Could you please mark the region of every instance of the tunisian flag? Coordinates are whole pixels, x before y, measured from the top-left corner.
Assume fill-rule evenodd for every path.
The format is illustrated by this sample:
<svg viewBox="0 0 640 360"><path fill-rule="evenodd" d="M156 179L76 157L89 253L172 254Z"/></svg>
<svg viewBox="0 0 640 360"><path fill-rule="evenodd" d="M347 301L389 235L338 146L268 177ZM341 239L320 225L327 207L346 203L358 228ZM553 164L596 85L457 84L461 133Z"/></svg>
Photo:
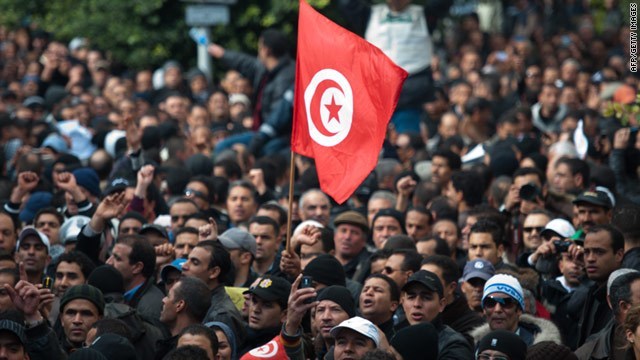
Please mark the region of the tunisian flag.
<svg viewBox="0 0 640 360"><path fill-rule="evenodd" d="M293 126L291 143L292 151L315 159L321 189L339 203L346 201L373 169L377 162L389 121L396 106L402 84L408 74L394 63L376 47L358 36L342 28L321 15L303 0L300 1Z"/></svg>

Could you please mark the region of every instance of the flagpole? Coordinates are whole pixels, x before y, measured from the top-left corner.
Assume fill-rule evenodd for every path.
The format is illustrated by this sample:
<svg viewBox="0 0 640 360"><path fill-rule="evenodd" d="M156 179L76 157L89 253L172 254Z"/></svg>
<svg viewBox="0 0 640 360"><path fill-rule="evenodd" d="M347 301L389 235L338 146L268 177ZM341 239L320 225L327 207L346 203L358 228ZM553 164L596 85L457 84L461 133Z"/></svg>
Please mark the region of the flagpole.
<svg viewBox="0 0 640 360"><path fill-rule="evenodd" d="M290 251L291 229L292 225L293 197L294 191L294 167L295 165L294 160L295 154L292 149L291 153L290 162L289 187L288 202L287 223L287 227L285 249L289 253Z"/></svg>

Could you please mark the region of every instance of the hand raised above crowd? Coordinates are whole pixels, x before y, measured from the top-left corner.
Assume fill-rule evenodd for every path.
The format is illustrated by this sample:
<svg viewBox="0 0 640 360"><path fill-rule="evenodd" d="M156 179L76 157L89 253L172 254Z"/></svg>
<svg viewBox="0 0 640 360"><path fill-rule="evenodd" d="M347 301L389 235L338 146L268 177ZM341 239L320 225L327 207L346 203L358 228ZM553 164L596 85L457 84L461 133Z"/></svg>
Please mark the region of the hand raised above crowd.
<svg viewBox="0 0 640 360"><path fill-rule="evenodd" d="M199 227L198 232L199 241L212 240L216 240L218 235L218 227L216 221L211 216L209 219L209 223L205 225Z"/></svg>

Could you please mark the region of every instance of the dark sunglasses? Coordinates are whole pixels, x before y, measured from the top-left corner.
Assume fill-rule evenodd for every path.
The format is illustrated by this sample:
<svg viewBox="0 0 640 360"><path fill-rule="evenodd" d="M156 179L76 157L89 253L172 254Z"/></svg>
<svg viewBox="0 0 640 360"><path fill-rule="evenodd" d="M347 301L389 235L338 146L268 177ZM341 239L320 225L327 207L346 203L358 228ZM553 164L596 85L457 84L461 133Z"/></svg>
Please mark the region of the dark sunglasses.
<svg viewBox="0 0 640 360"><path fill-rule="evenodd" d="M208 196L202 192L188 188L186 189L185 190L184 195L188 197L194 196L195 197L201 198L205 200L206 200Z"/></svg>
<svg viewBox="0 0 640 360"><path fill-rule="evenodd" d="M515 308L518 303L516 300L510 297L504 298L488 296L483 301L483 308L494 308L499 302L501 306L501 307L505 309L511 309Z"/></svg>
<svg viewBox="0 0 640 360"><path fill-rule="evenodd" d="M523 227L523 232L530 233L534 231L532 230L536 230L536 231L539 235L544 229L544 227Z"/></svg>

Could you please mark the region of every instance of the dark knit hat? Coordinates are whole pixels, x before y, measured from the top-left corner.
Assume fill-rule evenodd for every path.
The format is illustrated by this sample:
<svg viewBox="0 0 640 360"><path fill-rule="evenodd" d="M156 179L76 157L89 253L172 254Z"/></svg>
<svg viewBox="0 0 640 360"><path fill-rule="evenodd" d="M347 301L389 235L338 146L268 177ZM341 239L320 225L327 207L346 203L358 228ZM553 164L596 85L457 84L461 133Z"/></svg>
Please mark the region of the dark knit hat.
<svg viewBox="0 0 640 360"><path fill-rule="evenodd" d="M135 348L128 339L116 334L107 333L96 338L90 346L90 348L96 350L106 357L109 360L136 360L136 355Z"/></svg>
<svg viewBox="0 0 640 360"><path fill-rule="evenodd" d="M0 331L8 331L15 335L19 340L24 347L27 343L27 339L24 327L20 324L11 320L7 319L2 319L4 320L0 320Z"/></svg>
<svg viewBox="0 0 640 360"><path fill-rule="evenodd" d="M513 332L502 330L495 330L487 334L479 341L478 346L477 354L481 353L485 350L492 350L499 351L507 355L512 360L524 360L527 354L527 345L520 337Z"/></svg>
<svg viewBox="0 0 640 360"><path fill-rule="evenodd" d="M318 301L329 300L334 302L340 306L350 317L356 316L356 306L355 302L351 293L347 288L343 286L333 285L320 290L316 299Z"/></svg>
<svg viewBox="0 0 640 360"><path fill-rule="evenodd" d="M102 265L95 268L88 277L87 283L101 291L104 294L116 293L123 294L124 292L124 283L123 278L120 272L112 266L108 265Z"/></svg>
<svg viewBox="0 0 640 360"><path fill-rule="evenodd" d="M323 254L318 256L306 265L305 269L303 271L303 276L311 276L315 282L329 286L334 285L346 286L346 277L343 266L340 263L335 257L327 254Z"/></svg>
<svg viewBox="0 0 640 360"><path fill-rule="evenodd" d="M89 348L81 348L71 353L67 360L108 360L106 357L96 350Z"/></svg>
<svg viewBox="0 0 640 360"><path fill-rule="evenodd" d="M65 307L70 301L78 299L84 299L89 301L93 303L97 308L100 315L102 315L104 311L105 303L103 295L101 291L97 288L93 286L85 284L74 286L66 290L60 302L60 311L63 312Z"/></svg>
<svg viewBox="0 0 640 360"><path fill-rule="evenodd" d="M81 168L74 171L73 170L73 174L76 179L77 185L81 186L94 196L98 197L101 195L100 182L99 176L93 168Z"/></svg>
<svg viewBox="0 0 640 360"><path fill-rule="evenodd" d="M375 215L373 219L372 224L375 224L376 220L381 217L391 217L397 220L403 232L404 232L404 215L399 211L392 208L386 208L384 209L380 209Z"/></svg>
<svg viewBox="0 0 640 360"><path fill-rule="evenodd" d="M438 357L438 334L433 324L427 322L421 323L407 327L397 332L391 340L391 344L400 354L404 360L427 360L431 359L436 360Z"/></svg>
<svg viewBox="0 0 640 360"><path fill-rule="evenodd" d="M571 350L570 348L564 345L554 343L553 341L544 341L529 347L527 353L526 360L577 360L578 358Z"/></svg>

